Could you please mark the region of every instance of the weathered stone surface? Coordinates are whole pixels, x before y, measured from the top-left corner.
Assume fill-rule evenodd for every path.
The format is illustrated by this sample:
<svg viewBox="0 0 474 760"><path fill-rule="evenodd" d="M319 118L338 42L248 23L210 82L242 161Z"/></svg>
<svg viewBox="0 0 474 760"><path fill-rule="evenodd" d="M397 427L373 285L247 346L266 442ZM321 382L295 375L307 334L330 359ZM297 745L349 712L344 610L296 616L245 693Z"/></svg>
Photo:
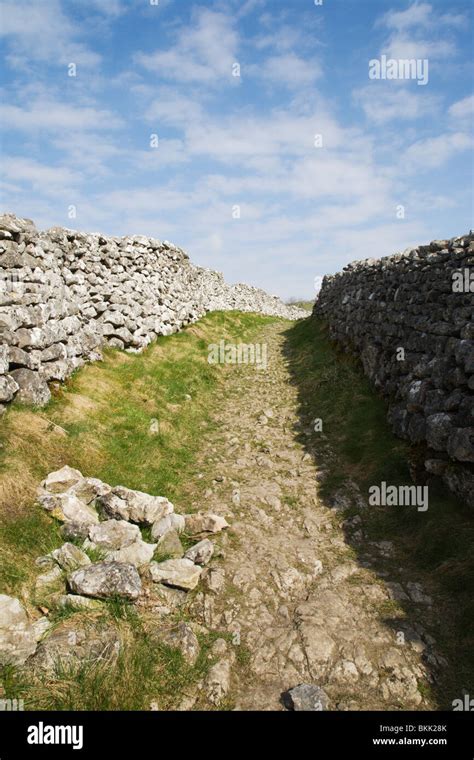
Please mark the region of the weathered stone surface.
<svg viewBox="0 0 474 760"><path fill-rule="evenodd" d="M99 496L97 502L107 516L131 521L139 524L150 525L170 514L174 511L174 507L170 501L164 497L150 495L142 492L132 490L121 486L117 486L109 493L103 496Z"/></svg>
<svg viewBox="0 0 474 760"><path fill-rule="evenodd" d="M124 547L107 553L105 559L108 561L112 561L122 563L128 563L135 566L136 568L140 568L149 563L152 559L157 546L156 544L150 544L140 539Z"/></svg>
<svg viewBox="0 0 474 760"><path fill-rule="evenodd" d="M214 546L212 542L208 539L204 539L199 542L186 551L185 556L186 558L199 565L204 565L208 563L213 556Z"/></svg>
<svg viewBox="0 0 474 760"><path fill-rule="evenodd" d="M83 566L89 565L91 561L87 554L78 547L71 543L66 543L58 549L52 551L50 555L59 566L59 567L67 572L71 571Z"/></svg>
<svg viewBox="0 0 474 760"><path fill-rule="evenodd" d="M437 241L386 258L352 262L336 275L325 277L313 311L329 324L330 337L361 359L365 373L389 401L389 420L396 434L426 447L426 462L431 463L435 452L444 454L448 463L439 473L446 484L469 504L474 506L471 484L474 473L474 437L465 430L474 428L474 347L472 321L474 298L472 271L474 235L471 234L445 241Z"/></svg>
<svg viewBox="0 0 474 760"><path fill-rule="evenodd" d="M153 523L151 531L152 538L156 540L165 535L168 531L175 530L179 533L183 532L185 528L185 520L184 516L174 513L172 513L160 519Z"/></svg>
<svg viewBox="0 0 474 760"><path fill-rule="evenodd" d="M212 514L198 514L185 515L185 531L191 535L198 535L205 532L212 533L217 533L230 526L223 517Z"/></svg>
<svg viewBox="0 0 474 760"><path fill-rule="evenodd" d="M44 489L50 493L64 493L77 484L83 479L81 473L76 469L74 469L66 465L61 469L48 474L46 478L41 484Z"/></svg>
<svg viewBox="0 0 474 760"><path fill-rule="evenodd" d="M68 584L72 592L84 596L105 599L113 597L119 597L133 601L137 600L141 592L141 581L136 568L133 565L115 562L92 563L89 567L79 569L68 575Z"/></svg>
<svg viewBox="0 0 474 760"><path fill-rule="evenodd" d="M76 610L94 610L101 609L103 602L97 599L76 594L65 594L60 597L57 604L61 607L69 607Z"/></svg>
<svg viewBox="0 0 474 760"><path fill-rule="evenodd" d="M158 553L162 556L166 555L171 558L181 558L184 554L184 550L176 530L168 530L162 537L158 539L157 546Z"/></svg>
<svg viewBox="0 0 474 760"><path fill-rule="evenodd" d="M9 364L9 358L10 350L7 344L0 344L0 375L6 374L8 372Z"/></svg>
<svg viewBox="0 0 474 760"><path fill-rule="evenodd" d="M54 567L46 572L39 575L36 579L34 597L36 603L41 603L54 601L57 597L65 592L65 575L59 566L55 565Z"/></svg>
<svg viewBox="0 0 474 760"><path fill-rule="evenodd" d="M35 637L38 642L41 641L51 628L51 623L45 615L32 623L32 627L34 631Z"/></svg>
<svg viewBox="0 0 474 760"><path fill-rule="evenodd" d="M87 539L89 530L89 523L80 523L71 521L69 522L65 522L61 527L61 534L63 538L69 541L78 541Z"/></svg>
<svg viewBox="0 0 474 760"><path fill-rule="evenodd" d="M283 703L290 709L296 711L322 711L327 709L329 704L328 698L323 689L313 684L301 684L287 691L283 696Z"/></svg>
<svg viewBox="0 0 474 760"><path fill-rule="evenodd" d="M110 624L106 627L97 627L91 624L74 625L73 621L68 620L59 626L39 644L35 655L31 660L31 664L34 669L49 672L56 672L60 669L88 666L98 662L111 663L116 659L120 651L120 639L117 631Z"/></svg>
<svg viewBox="0 0 474 760"><path fill-rule="evenodd" d="M44 406L51 400L51 394L47 384L40 376L39 374L29 369L23 368L12 370L10 374L19 388L14 399L26 404L31 404L37 406Z"/></svg>
<svg viewBox="0 0 474 760"><path fill-rule="evenodd" d="M89 527L88 540L84 546L107 551L121 549L127 547L141 539L141 535L139 527L131 524L124 520L111 519Z"/></svg>
<svg viewBox="0 0 474 760"><path fill-rule="evenodd" d="M206 691L209 699L216 707L222 701L229 692L231 684L232 658L228 657L224 657L212 666L209 671L206 678Z"/></svg>
<svg viewBox="0 0 474 760"><path fill-rule="evenodd" d="M172 647L180 650L184 658L190 665L194 665L200 653L200 646L196 635L190 625L184 622L180 622L176 627L170 630L165 630L159 634L159 640Z"/></svg>
<svg viewBox="0 0 474 760"><path fill-rule="evenodd" d="M206 589L212 593L217 594L224 588L225 584L225 571L220 568L207 568L203 577L203 583Z"/></svg>
<svg viewBox="0 0 474 760"><path fill-rule="evenodd" d="M8 375L0 375L0 402L5 403L11 401L14 397L19 388L18 383L14 379L14 378Z"/></svg>
<svg viewBox="0 0 474 760"><path fill-rule="evenodd" d="M10 233L10 235L21 233L27 233L32 234L36 232L36 228L32 220L25 218L18 217L11 213L5 213L0 216L0 230L6 231Z"/></svg>
<svg viewBox="0 0 474 760"><path fill-rule="evenodd" d="M30 624L25 609L17 599L0 593L0 665L21 665L36 651L37 641L35 628Z"/></svg>
<svg viewBox="0 0 474 760"><path fill-rule="evenodd" d="M185 590L192 590L197 586L202 571L200 567L195 565L189 559L171 559L160 563L156 562L150 563L150 574L153 581L163 583L167 585Z"/></svg>
<svg viewBox="0 0 474 760"><path fill-rule="evenodd" d="M94 508L86 504L75 496L72 492L67 492L55 494L50 493L41 489L37 498L38 503L47 511L51 513L54 517L62 522L76 523L90 525L99 522L99 517Z"/></svg>

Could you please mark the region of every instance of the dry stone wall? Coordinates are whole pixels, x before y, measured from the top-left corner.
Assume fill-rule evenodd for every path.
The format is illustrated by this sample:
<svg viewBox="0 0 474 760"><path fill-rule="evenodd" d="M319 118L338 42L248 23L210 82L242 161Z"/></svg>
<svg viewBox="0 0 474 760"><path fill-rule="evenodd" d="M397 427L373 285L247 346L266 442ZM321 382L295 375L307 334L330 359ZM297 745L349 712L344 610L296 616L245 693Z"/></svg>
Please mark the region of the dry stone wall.
<svg viewBox="0 0 474 760"><path fill-rule="evenodd" d="M6 214L0 217L0 410L13 399L43 405L50 399L49 381L63 381L76 369L86 362L101 359L100 349L104 344L131 351L140 351L159 335L168 335L197 320L208 311L237 309L296 319L307 314L258 289L243 284L228 285L220 273L194 266L185 252L171 243L142 236L124 237L108 237L58 228L38 232L33 221Z"/></svg>
<svg viewBox="0 0 474 760"><path fill-rule="evenodd" d="M390 257L353 262L336 275L325 277L313 312L328 321L331 337L360 357L366 374L389 400L389 418L396 434L425 447L425 467L430 473L442 476L452 490L474 507L474 237L473 233L449 240L435 241Z"/></svg>

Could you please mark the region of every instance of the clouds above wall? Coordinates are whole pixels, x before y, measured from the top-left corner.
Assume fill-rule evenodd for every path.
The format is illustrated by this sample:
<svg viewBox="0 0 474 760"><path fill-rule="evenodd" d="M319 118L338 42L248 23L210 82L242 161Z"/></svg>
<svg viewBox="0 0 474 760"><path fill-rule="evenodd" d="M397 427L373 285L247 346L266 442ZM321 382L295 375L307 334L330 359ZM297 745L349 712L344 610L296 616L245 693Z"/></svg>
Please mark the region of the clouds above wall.
<svg viewBox="0 0 474 760"><path fill-rule="evenodd" d="M469 86L469 3L459 0L449 4L396 2L360 3L351 15L342 0L317 6L304 2L288 5L272 0L185 3L163 0L155 7L137 0L122 2L27 0L21 3L2 2L1 43L8 67L1 83L3 167L3 207L33 218L42 226L59 224L113 234L140 233L171 239L188 250L195 261L224 271L227 278L248 281L285 296L311 296L314 276L337 270L352 258L387 254L423 240L462 233L469 225L468 153L473 148L470 121L473 99ZM430 58L430 78L426 88L409 81L369 81L367 61L382 54ZM76 76L68 76L71 62L76 66Z"/></svg>

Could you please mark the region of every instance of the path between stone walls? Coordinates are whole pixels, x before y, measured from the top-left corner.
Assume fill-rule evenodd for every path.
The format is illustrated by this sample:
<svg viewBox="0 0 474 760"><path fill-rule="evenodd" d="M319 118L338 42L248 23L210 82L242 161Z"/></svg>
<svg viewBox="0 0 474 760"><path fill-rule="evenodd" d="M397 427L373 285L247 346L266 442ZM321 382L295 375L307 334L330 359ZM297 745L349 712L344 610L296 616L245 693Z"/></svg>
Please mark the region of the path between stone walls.
<svg viewBox="0 0 474 760"><path fill-rule="evenodd" d="M329 709L430 709L434 707L418 689L418 680L425 681L428 675L421 658L424 648L422 623L426 599L420 594L419 621L411 631L406 626L404 646L397 644L397 633L384 622L393 590L370 570L359 565L344 537L341 514L321 503L318 497L318 465L296 440L298 421L297 389L292 383L283 350L285 324L268 325L258 339L268 344L269 371L243 365L229 368L229 395L213 411L219 429L201 440L200 462L203 468L215 467L214 480L206 494L205 509L228 518L232 529L221 535L222 557L214 560L192 605L193 616L208 629L227 631L248 651L248 662L240 663L229 648L214 673L217 693L228 691L236 708L256 710L282 709L281 693L301 683L311 683L323 688L329 699ZM194 696L182 708L192 709Z"/></svg>

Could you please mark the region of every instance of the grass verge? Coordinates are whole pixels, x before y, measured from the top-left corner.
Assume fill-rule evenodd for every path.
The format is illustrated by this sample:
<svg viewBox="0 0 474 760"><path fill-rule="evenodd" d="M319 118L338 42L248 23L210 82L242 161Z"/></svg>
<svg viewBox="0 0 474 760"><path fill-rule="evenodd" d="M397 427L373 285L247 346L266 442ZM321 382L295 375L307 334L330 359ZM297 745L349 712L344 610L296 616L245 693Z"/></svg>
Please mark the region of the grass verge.
<svg viewBox="0 0 474 760"><path fill-rule="evenodd" d="M106 349L103 361L86 366L54 392L54 398L46 408L39 410L13 404L4 415L0 432L0 593L12 594L30 605L35 580L41 571L34 560L62 544L58 525L35 504L36 488L46 474L67 464L113 485L122 485L172 499L178 512L190 512L199 503L204 484L196 475L196 457L203 434L212 427L212 406L225 392L226 366L208 364L208 345L223 340L234 343L247 342L272 318L237 312L214 312L180 333L158 339L140 355ZM122 604L113 599L100 614L101 624L120 626L125 642L117 662L62 668L44 678L5 667L0 675L5 697L25 699L25 709L123 710L148 709L151 699L163 710L176 707L191 684L200 679L212 663L204 636L201 654L195 666L189 666L178 651L153 641ZM60 610L51 613L55 625L79 625L83 613Z"/></svg>

